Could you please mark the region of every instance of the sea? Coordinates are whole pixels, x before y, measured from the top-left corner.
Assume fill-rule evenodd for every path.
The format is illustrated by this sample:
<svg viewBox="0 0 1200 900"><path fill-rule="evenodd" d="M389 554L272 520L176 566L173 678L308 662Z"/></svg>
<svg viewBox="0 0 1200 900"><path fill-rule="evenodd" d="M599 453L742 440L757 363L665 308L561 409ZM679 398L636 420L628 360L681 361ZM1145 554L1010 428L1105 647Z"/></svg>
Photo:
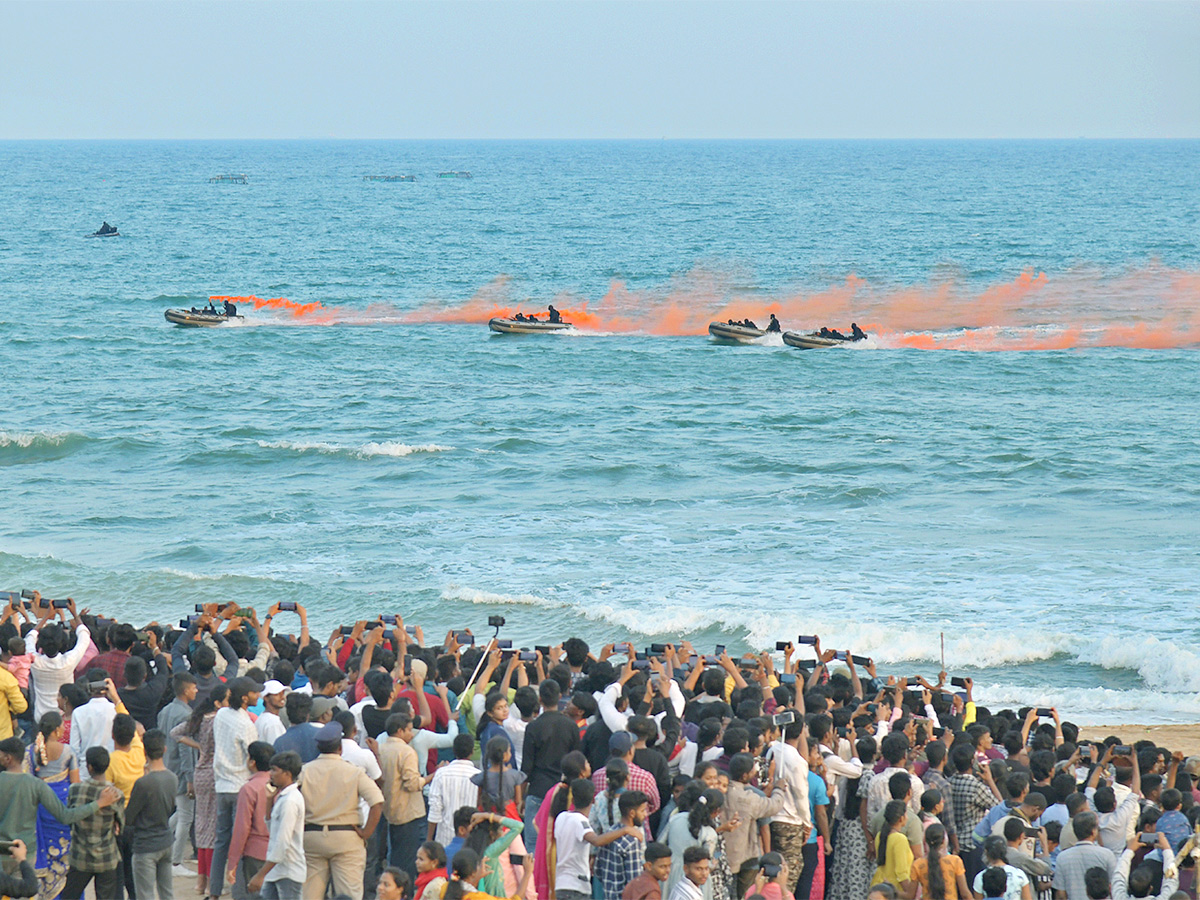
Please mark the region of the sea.
<svg viewBox="0 0 1200 900"><path fill-rule="evenodd" d="M1200 722L1200 141L576 141L0 142L0 590L37 589L136 622L178 620L200 602L304 603L319 639L343 622L395 612L437 641L452 627L490 636L488 616L504 616L500 634L527 648L577 635L594 646L690 639L700 652L767 650L802 633L875 660L881 674L970 676L986 704L1054 706L1076 723ZM750 318L762 326L773 311L788 331L860 324L871 336L854 346L800 352L771 335L747 345L722 345L706 335L709 321ZM492 335L490 316L544 311L552 302L577 328L563 335ZM169 326L163 310L204 305L210 297L235 297L243 322L209 330ZM89 237L106 220L121 236Z"/></svg>

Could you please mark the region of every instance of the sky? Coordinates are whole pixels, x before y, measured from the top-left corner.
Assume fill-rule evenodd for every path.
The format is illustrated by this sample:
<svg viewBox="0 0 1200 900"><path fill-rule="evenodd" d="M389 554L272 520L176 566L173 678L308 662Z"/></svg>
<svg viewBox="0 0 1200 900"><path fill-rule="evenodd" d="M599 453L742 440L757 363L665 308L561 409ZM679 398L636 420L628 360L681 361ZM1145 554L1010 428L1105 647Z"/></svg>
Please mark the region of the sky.
<svg viewBox="0 0 1200 900"><path fill-rule="evenodd" d="M214 139L349 138L435 139L1200 138L1200 2L874 2L436 2L141 2L0 0L0 139Z"/></svg>

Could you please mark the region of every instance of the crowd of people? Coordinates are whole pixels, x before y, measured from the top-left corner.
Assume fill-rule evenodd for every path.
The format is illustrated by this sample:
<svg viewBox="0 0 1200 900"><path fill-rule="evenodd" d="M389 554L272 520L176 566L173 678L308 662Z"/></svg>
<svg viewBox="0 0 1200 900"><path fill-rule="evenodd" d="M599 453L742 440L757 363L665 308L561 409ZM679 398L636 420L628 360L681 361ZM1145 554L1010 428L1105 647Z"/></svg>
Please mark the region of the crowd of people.
<svg viewBox="0 0 1200 900"><path fill-rule="evenodd" d="M1200 761L1149 743L1087 742L1053 709L990 710L974 701L971 679L881 677L871 659L824 648L816 635L778 643L774 654L701 654L689 643L591 647L579 638L523 650L498 637L505 621L492 618L493 639L451 630L439 643L395 614L337 627L323 643L310 635L303 605L278 603L262 614L234 603L202 605L176 624L131 625L27 592L9 595L0 622L0 745L0 895L79 898L90 883L97 898L173 898L173 877L187 874L202 897L323 899L328 896L390 900L891 900L979 898L1018 900L1194 897L1195 863L1200 851Z"/></svg>

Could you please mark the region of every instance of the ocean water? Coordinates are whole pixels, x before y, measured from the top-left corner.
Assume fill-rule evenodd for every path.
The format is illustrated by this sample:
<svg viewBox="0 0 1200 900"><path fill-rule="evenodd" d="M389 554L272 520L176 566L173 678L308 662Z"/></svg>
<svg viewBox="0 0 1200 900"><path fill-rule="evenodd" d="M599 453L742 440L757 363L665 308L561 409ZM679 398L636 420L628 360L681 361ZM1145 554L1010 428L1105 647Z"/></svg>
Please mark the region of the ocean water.
<svg viewBox="0 0 1200 900"><path fill-rule="evenodd" d="M944 635L946 669L974 677L985 702L1057 705L1075 722L1200 721L1200 353L1200 142L145 142L0 144L0 589L35 588L136 619L177 619L199 601L304 602L318 635L356 617L398 611L436 634L506 615L505 634L528 646L577 634L591 641L689 639L745 651L815 630L828 645L875 657L883 671L934 676ZM873 336L857 347L802 353L770 338L749 346L719 346L704 335L709 319L776 313L787 329L862 323ZM495 312L542 309L551 301L581 326L573 335L491 336L485 322ZM244 326L197 330L168 326L163 309L243 295ZM371 182L363 174L408 174L417 182ZM225 172L247 173L248 185L208 182ZM106 219L122 237L87 238Z"/></svg>

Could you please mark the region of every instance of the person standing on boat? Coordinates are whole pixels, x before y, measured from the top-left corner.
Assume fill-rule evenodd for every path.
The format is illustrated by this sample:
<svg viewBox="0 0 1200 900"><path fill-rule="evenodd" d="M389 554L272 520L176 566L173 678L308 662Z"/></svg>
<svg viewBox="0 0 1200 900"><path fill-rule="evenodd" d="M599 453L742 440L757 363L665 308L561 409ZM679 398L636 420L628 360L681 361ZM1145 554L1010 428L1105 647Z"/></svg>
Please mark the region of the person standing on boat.
<svg viewBox="0 0 1200 900"><path fill-rule="evenodd" d="M867 335L856 323L852 323L851 329L852 331L851 339L855 341L866 339Z"/></svg>
<svg viewBox="0 0 1200 900"><path fill-rule="evenodd" d="M556 324L561 322L561 316L558 310L551 304L548 307L549 321Z"/></svg>
<svg viewBox="0 0 1200 900"><path fill-rule="evenodd" d="M224 315L228 318L236 317L237 314L236 305L227 299L224 302Z"/></svg>
<svg viewBox="0 0 1200 900"><path fill-rule="evenodd" d="M770 321L766 330L769 333L781 333L781 326L775 315L776 314L770 314Z"/></svg>

